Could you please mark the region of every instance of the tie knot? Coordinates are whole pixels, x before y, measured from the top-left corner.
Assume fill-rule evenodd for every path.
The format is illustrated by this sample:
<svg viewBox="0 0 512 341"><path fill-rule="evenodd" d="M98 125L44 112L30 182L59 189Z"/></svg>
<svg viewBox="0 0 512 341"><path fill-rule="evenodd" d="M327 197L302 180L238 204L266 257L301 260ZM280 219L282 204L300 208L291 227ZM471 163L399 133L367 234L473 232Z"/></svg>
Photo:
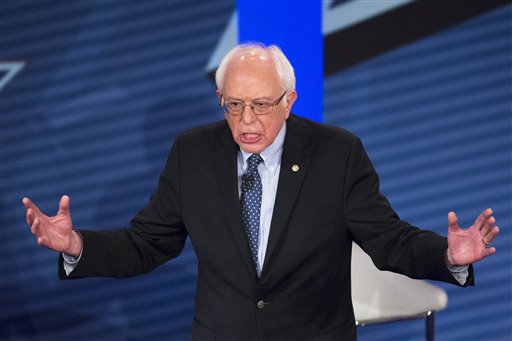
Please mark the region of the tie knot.
<svg viewBox="0 0 512 341"><path fill-rule="evenodd" d="M248 159L248 171L252 171L257 169L258 166L263 160L259 154L252 154Z"/></svg>

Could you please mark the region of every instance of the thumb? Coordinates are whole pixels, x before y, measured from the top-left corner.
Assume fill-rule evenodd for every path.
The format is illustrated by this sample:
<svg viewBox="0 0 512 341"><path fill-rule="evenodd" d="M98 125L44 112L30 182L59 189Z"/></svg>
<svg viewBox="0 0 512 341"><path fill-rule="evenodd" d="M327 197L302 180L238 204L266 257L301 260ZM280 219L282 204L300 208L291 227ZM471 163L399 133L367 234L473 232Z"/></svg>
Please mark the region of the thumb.
<svg viewBox="0 0 512 341"><path fill-rule="evenodd" d="M69 196L65 195L61 197L59 205L59 210L58 214L69 215L70 201L70 200Z"/></svg>
<svg viewBox="0 0 512 341"><path fill-rule="evenodd" d="M460 229L457 216L456 215L453 211L448 213L448 232L456 232Z"/></svg>

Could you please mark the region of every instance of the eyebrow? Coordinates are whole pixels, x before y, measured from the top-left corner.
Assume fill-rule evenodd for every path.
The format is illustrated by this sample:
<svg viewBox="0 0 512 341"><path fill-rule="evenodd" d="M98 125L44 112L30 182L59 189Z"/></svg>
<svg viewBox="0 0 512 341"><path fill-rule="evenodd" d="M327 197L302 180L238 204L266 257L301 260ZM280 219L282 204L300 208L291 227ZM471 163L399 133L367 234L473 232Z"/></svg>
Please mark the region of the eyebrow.
<svg viewBox="0 0 512 341"><path fill-rule="evenodd" d="M261 100L268 101L273 101L273 99L269 97L265 96L261 96L263 97L259 97L249 100L250 102L261 101ZM239 98L237 98L225 97L225 100L232 101L237 101L244 102L244 100Z"/></svg>

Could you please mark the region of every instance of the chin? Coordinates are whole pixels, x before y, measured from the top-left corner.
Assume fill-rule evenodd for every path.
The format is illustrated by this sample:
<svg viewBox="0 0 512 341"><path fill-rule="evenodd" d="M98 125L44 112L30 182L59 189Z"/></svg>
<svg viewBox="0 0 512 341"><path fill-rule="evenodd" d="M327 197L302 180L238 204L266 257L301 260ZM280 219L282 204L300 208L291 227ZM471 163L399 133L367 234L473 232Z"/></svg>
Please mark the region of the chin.
<svg viewBox="0 0 512 341"><path fill-rule="evenodd" d="M266 148L260 145L249 145L240 143L239 145L242 150L248 153L255 154L261 153L261 152Z"/></svg>

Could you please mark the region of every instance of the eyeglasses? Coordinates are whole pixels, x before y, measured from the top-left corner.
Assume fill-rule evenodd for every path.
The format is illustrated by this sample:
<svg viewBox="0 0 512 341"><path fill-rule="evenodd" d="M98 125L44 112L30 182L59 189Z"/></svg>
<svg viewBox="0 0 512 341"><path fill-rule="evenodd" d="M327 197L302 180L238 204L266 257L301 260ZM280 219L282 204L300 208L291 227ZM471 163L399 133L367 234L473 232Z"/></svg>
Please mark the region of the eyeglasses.
<svg viewBox="0 0 512 341"><path fill-rule="evenodd" d="M250 107L255 115L266 115L272 113L274 106L278 105L284 97L286 93L286 90L277 100L273 101L264 101L260 100L249 102L249 104L245 104L245 102L238 100L231 100L225 101L221 100L220 104L223 109L225 113L228 113L232 115L241 115L247 105Z"/></svg>

